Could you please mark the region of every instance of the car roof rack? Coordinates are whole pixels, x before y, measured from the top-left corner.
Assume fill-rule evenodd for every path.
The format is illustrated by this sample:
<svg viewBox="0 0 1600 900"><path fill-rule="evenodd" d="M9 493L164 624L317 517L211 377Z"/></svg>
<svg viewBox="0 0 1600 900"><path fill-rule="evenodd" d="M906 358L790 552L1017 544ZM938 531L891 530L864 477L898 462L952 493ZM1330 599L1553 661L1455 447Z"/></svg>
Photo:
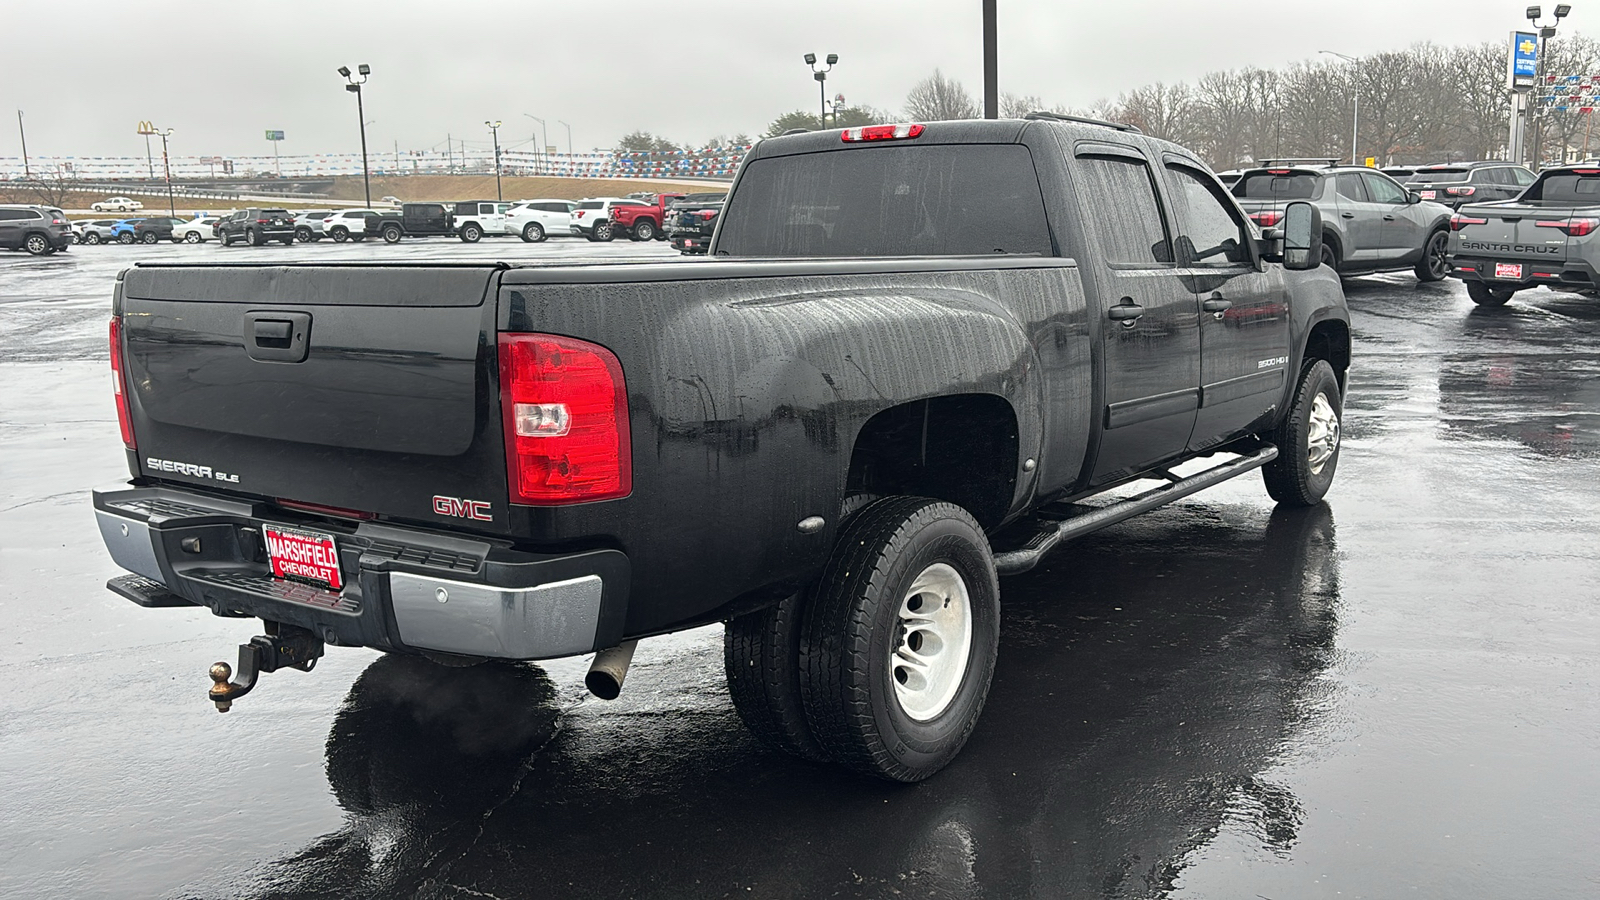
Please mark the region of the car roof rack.
<svg viewBox="0 0 1600 900"><path fill-rule="evenodd" d="M791 135L809 133L811 129L800 127L786 129L778 136L787 136Z"/></svg>
<svg viewBox="0 0 1600 900"><path fill-rule="evenodd" d="M1273 158L1257 161L1256 166L1262 168L1284 166L1307 166L1318 165L1331 167L1339 165L1341 158Z"/></svg>
<svg viewBox="0 0 1600 900"><path fill-rule="evenodd" d="M1114 122L1087 117L1044 111L1034 111L1026 114L1023 119L1034 120L1045 120L1062 121L1101 126L1121 131L1142 134L1142 130L1131 124Z"/></svg>

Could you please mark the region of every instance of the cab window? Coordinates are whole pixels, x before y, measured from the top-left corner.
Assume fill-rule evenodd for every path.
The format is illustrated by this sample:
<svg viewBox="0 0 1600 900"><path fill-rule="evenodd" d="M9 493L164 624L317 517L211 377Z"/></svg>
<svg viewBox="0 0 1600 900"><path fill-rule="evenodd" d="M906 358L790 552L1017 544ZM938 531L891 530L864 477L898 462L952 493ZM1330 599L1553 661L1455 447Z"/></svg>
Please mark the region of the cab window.
<svg viewBox="0 0 1600 900"><path fill-rule="evenodd" d="M1231 209L1232 205L1222 199L1219 188L1212 179L1184 166L1168 165L1168 169L1176 188L1181 204L1179 247L1191 265L1212 266L1228 266L1251 262L1249 247L1250 232Z"/></svg>
<svg viewBox="0 0 1600 900"><path fill-rule="evenodd" d="M1402 204L1407 202L1406 192L1392 181L1382 176L1371 173L1361 173L1362 179L1365 183L1372 200L1377 203Z"/></svg>

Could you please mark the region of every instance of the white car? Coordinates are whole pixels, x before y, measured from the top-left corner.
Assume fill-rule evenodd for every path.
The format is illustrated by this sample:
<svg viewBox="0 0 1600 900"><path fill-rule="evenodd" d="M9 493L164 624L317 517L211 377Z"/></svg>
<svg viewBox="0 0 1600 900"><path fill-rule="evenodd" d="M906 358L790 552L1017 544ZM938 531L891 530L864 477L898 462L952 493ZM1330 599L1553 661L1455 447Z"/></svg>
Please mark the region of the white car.
<svg viewBox="0 0 1600 900"><path fill-rule="evenodd" d="M505 214L507 232L518 235L526 242L543 242L550 234L565 235L571 234L572 211L577 205L576 201L552 199L537 199L516 202Z"/></svg>
<svg viewBox="0 0 1600 900"><path fill-rule="evenodd" d="M506 213L512 204L501 201L465 201L454 204L454 226L456 234L463 242L474 243L485 235L493 236L517 234L508 228Z"/></svg>
<svg viewBox="0 0 1600 900"><path fill-rule="evenodd" d="M642 201L623 198L591 198L579 202L573 210L570 228L572 234L587 238L592 241L608 242L614 239L614 231L609 215L612 206L649 206Z"/></svg>
<svg viewBox="0 0 1600 900"><path fill-rule="evenodd" d="M317 241L325 236L324 227L324 222L334 215L334 211L325 210L301 211L296 214L294 221L296 240L303 243Z"/></svg>
<svg viewBox="0 0 1600 900"><path fill-rule="evenodd" d="M172 232L172 238L173 242L194 243L201 243L215 237L215 227L220 217L213 216L194 219L175 226Z"/></svg>
<svg viewBox="0 0 1600 900"><path fill-rule="evenodd" d="M368 218L378 215L374 209L348 209L334 212L322 220L322 231L336 242L341 243L352 240L360 241L365 239Z"/></svg>
<svg viewBox="0 0 1600 900"><path fill-rule="evenodd" d="M91 210L97 212L130 212L142 210L144 206L142 202L126 197L117 196L91 204Z"/></svg>

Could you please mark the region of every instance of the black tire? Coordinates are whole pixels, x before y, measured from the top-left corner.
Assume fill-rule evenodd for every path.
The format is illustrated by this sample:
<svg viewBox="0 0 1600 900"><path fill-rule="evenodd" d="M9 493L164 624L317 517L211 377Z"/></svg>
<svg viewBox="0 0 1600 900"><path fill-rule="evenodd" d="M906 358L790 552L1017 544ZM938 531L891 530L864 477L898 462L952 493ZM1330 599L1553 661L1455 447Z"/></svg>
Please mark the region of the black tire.
<svg viewBox="0 0 1600 900"><path fill-rule="evenodd" d="M1329 268L1337 273L1339 260L1337 252L1325 236L1321 248L1320 264Z"/></svg>
<svg viewBox="0 0 1600 900"><path fill-rule="evenodd" d="M295 242L295 238L292 234L281 237L277 240L285 246L292 246Z"/></svg>
<svg viewBox="0 0 1600 900"><path fill-rule="evenodd" d="M530 222L523 229L521 233L521 239L526 242L536 243L545 241L547 236L542 225L536 222Z"/></svg>
<svg viewBox="0 0 1600 900"><path fill-rule="evenodd" d="M313 232L309 227L301 226L295 230L295 237L299 242L306 243L313 241Z"/></svg>
<svg viewBox="0 0 1600 900"><path fill-rule="evenodd" d="M150 245L156 244L159 240L159 236L153 231L145 232L140 239L142 243Z"/></svg>
<svg viewBox="0 0 1600 900"><path fill-rule="evenodd" d="M186 243L195 244L200 243L204 240L202 236L199 232L191 230L185 233L183 240Z"/></svg>
<svg viewBox="0 0 1600 900"><path fill-rule="evenodd" d="M118 237L118 242L125 245L130 245L136 242L135 235L130 231L123 231Z"/></svg>
<svg viewBox="0 0 1600 900"><path fill-rule="evenodd" d="M607 221L603 221L596 224L593 230L591 239L598 242L610 242L614 240L615 236L615 231L611 222Z"/></svg>
<svg viewBox="0 0 1600 900"><path fill-rule="evenodd" d="M482 238L482 230L480 226L475 223L468 223L461 228L459 232L459 237L462 242L469 243L476 243Z"/></svg>
<svg viewBox="0 0 1600 900"><path fill-rule="evenodd" d="M1293 506L1310 506L1320 502L1331 486L1338 463L1342 417L1342 392L1333 368L1326 360L1311 360L1303 369L1290 406L1283 421L1268 438L1279 448L1279 457L1261 469L1268 493L1278 503ZM1313 460L1313 441L1323 451L1328 451L1328 441L1322 437L1329 431L1326 422L1314 423L1313 418L1324 421L1327 411L1319 407L1319 399L1332 411L1331 452L1317 460Z"/></svg>
<svg viewBox="0 0 1600 900"><path fill-rule="evenodd" d="M233 241L232 237L227 231L219 231L218 234L219 246L225 248L230 247Z"/></svg>
<svg viewBox="0 0 1600 900"><path fill-rule="evenodd" d="M399 225L389 224L382 229L382 237L385 242L391 244L397 243L402 239L403 233Z"/></svg>
<svg viewBox="0 0 1600 900"><path fill-rule="evenodd" d="M997 653L999 594L992 553L983 531L966 511L952 504L927 498L896 496L873 502L845 522L803 615L800 653L803 704L812 733L830 758L859 773L901 782L916 782L930 777L951 761L965 743L986 701ZM953 574L966 593L969 642L965 662L954 675L953 693L921 720L908 713L897 691L906 668L890 660L900 649L919 650L920 632L906 632L900 618L902 605L922 602L907 595L912 585L940 567ZM952 595L939 609L951 609Z"/></svg>
<svg viewBox="0 0 1600 900"><path fill-rule="evenodd" d="M640 241L651 241L655 239L657 230L653 222L647 219L641 219L634 227L632 234L633 240Z"/></svg>
<svg viewBox="0 0 1600 900"><path fill-rule="evenodd" d="M1448 231L1441 228L1431 233L1424 245L1423 256L1414 269L1415 275L1420 282L1429 283L1441 281L1449 274L1450 268L1448 260Z"/></svg>
<svg viewBox="0 0 1600 900"><path fill-rule="evenodd" d="M88 232L83 237L83 243L90 245L98 245L102 243L102 237L96 232Z"/></svg>
<svg viewBox="0 0 1600 900"><path fill-rule="evenodd" d="M1517 291L1513 288L1495 287L1480 281L1467 281L1466 285L1468 294L1475 304L1485 307L1499 307L1505 305Z"/></svg>
<svg viewBox="0 0 1600 900"><path fill-rule="evenodd" d="M336 226L329 230L329 234L336 243L342 243L350 240L351 236L350 232L343 226Z"/></svg>
<svg viewBox="0 0 1600 900"><path fill-rule="evenodd" d="M251 246L263 246L266 242L264 237L260 233L254 229L246 229L245 234L246 243Z"/></svg>
<svg viewBox="0 0 1600 900"><path fill-rule="evenodd" d="M724 627L724 662L730 696L741 719L758 741L766 747L811 761L825 761L828 757L811 732L802 703L799 652L804 594L795 594L766 609L734 618Z"/></svg>
<svg viewBox="0 0 1600 900"><path fill-rule="evenodd" d="M51 255L55 249L46 235L38 233L30 233L23 239L23 246L30 255L37 256Z"/></svg>

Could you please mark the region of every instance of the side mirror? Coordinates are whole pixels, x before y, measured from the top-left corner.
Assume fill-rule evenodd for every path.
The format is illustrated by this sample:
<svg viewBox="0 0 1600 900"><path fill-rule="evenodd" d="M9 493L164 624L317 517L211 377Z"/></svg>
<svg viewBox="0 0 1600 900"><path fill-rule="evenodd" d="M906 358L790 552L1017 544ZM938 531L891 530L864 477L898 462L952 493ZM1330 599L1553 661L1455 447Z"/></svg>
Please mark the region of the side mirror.
<svg viewBox="0 0 1600 900"><path fill-rule="evenodd" d="M1408 204L1416 204L1421 202L1422 198L1418 192L1414 190L1407 190L1407 200Z"/></svg>
<svg viewBox="0 0 1600 900"><path fill-rule="evenodd" d="M1302 201L1289 203L1284 214L1282 229L1284 243L1283 264L1286 269L1303 271L1315 269L1321 264L1322 236L1322 224L1320 211L1310 203Z"/></svg>

